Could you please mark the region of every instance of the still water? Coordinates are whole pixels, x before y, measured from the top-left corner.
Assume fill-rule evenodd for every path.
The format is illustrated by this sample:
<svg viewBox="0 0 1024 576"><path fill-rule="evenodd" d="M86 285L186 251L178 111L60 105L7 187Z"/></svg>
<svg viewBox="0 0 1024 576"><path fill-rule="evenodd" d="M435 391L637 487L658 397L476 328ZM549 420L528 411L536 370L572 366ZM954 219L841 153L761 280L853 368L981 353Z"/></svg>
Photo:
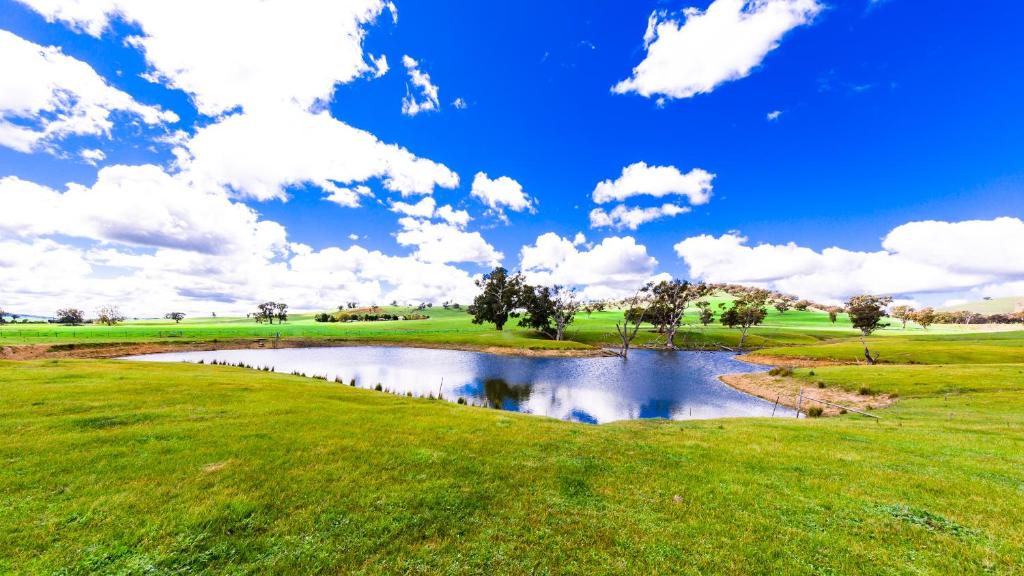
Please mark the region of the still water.
<svg viewBox="0 0 1024 576"><path fill-rule="evenodd" d="M385 389L403 394L410 392L415 396L440 395L451 402L463 397L468 403L580 422L599 423L639 418L695 419L758 416L794 416L793 411L733 389L716 379L721 374L755 372L763 369L737 360L728 352L664 352L635 349L627 361L617 357L577 358L527 358L463 351L369 346L359 347L226 350L153 354L129 358L133 360L168 362L223 361L261 367L270 366L278 372L340 378L347 384L353 377L360 388L374 388L379 382Z"/></svg>

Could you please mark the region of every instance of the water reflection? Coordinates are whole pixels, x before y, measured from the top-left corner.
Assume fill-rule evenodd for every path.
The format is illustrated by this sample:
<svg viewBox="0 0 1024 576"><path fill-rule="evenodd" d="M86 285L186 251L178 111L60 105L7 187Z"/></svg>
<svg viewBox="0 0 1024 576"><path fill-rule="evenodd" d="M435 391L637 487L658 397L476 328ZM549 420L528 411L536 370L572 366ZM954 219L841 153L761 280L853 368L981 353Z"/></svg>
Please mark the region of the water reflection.
<svg viewBox="0 0 1024 576"><path fill-rule="evenodd" d="M617 420L647 418L692 419L745 416L792 416L794 412L732 389L716 379L719 374L758 371L758 367L734 360L731 354L719 352L663 352L638 350L626 361L616 357L588 358L535 358L511 357L460 351L383 347L343 347L333 348L231 350L158 354L132 358L147 361L222 361L272 367L278 372L297 372L349 382L353 377L361 388L374 388L378 383L388 390L420 396L441 395L452 402L460 397L473 404L588 423L603 423Z"/></svg>

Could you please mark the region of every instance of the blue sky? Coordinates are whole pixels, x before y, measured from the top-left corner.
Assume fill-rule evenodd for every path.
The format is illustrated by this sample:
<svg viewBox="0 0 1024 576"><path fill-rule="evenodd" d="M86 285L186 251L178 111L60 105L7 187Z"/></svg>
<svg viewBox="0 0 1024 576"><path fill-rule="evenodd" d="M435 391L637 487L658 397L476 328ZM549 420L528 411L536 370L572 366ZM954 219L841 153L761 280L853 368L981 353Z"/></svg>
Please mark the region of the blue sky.
<svg viewBox="0 0 1024 576"><path fill-rule="evenodd" d="M139 314L160 312L159 306L240 310L265 297L287 298L306 308L329 307L347 299L464 299L471 278L499 260L508 268L530 270L537 282L572 283L594 298L617 295L655 274L762 284L831 302L858 291L882 291L920 303L1024 293L1024 249L1010 247L1024 228L1024 141L1024 45L1018 39L1024 6L1002 2L920 4L909 0L829 2L810 0L639 2L398 3L394 10L380 2L365 0L366 13L325 12L314 2L300 4L280 26L247 28L243 1L211 15L201 3L180 5L181 28L127 1L97 0L85 16L62 6L76 4L0 1L0 29L84 63L113 89L175 120L145 121L140 109L100 102L109 111L110 131L79 130L41 137L30 147L0 144L0 177L15 177L0 194L27 223L47 218L29 194L71 204L69 182L80 184L86 205L118 200L128 216L119 225L74 223L53 228L14 222L0 233L14 257L0 263L16 276L41 278L34 249L82 262L80 281L40 293L23 285L0 287L0 305L46 314L56 302L124 300ZM457 186L444 174L425 192L385 184L393 161L370 177L334 164L367 152L347 140L309 140L293 146L267 126L279 92L301 114L322 114L457 175ZM706 203L679 191L661 196L642 189L600 206L592 196L597 185L637 163L714 174ZM270 244L251 243L252 222L239 224L240 235L215 239L190 217L207 209L168 187L187 176L193 193L222 195L217 206L243 205L282 230ZM178 220L133 219L125 198L97 184L101 168L159 166L153 185ZM518 182L528 207L492 206L471 191L478 172ZM681 213L630 226L593 226L592 210L656 208L668 203ZM201 72L205 56L250 41L253 50L225 50L225 66L257 76L253 91L232 91L231 79ZM401 225L393 203L414 204L426 198L469 214L469 223L452 224L433 213ZM260 119L259 129L238 141L225 137L200 149L199 132L245 115ZM659 47L673 65L637 83L662 89L612 91ZM42 131L61 110L30 110L0 99L4 121ZM410 56L437 90L436 109L403 114L402 98L429 101L402 62ZM420 270L409 278L368 272L367 262L353 263L352 246L390 258L388 266ZM364 36L337 46L315 20L334 18ZM325 180L348 191L366 185L356 208L326 201ZM690 43L669 45L665 32L645 46L650 19L692 37ZM664 94L664 86L681 87L719 73L726 78L691 96ZM754 66L731 76L725 46L748 52ZM1008 251L990 265L962 266L963 254ZM327 72L334 86L319 91L288 87ZM293 150L287 174L253 176ZM253 178L281 186L276 198L245 189ZM278 283L252 279L261 264L280 267ZM733 6L750 29L711 19ZM302 145L316 146L325 167L306 165ZM196 242L164 238L182 227L198 234ZM189 22L205 22L199 41L186 35ZM8 75L8 91L31 82L26 76ZM787 25L767 21L772 9L793 20ZM145 299L136 297L150 282L163 288ZM768 34L772 48L758 50L757 34ZM362 63L347 71L335 63L348 57ZM154 203L141 192L127 195L130 202ZM403 230L419 234L401 244L395 236ZM424 289L398 288L431 277ZM312 51L287 48L308 38ZM240 247L221 254L209 242ZM383 54L389 64L386 73L373 62ZM81 150L103 151L87 163ZM711 39L696 33L705 24Z"/></svg>

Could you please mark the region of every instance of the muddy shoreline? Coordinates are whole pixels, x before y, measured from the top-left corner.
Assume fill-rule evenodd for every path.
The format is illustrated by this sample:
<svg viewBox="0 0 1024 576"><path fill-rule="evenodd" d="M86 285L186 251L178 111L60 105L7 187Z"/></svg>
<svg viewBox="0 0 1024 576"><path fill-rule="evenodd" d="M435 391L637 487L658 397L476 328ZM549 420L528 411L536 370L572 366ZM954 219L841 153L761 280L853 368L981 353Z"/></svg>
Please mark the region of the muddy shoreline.
<svg viewBox="0 0 1024 576"><path fill-rule="evenodd" d="M208 341L111 343L35 344L0 347L0 360L27 360L65 358L90 359L109 359L127 356L171 352L226 350L237 349L254 349L375 346L458 350L510 356L533 357L597 357L610 355L607 351L598 348L557 350L543 349L520 349L504 347L462 344L357 340L305 339L301 338L269 339L239 339Z"/></svg>

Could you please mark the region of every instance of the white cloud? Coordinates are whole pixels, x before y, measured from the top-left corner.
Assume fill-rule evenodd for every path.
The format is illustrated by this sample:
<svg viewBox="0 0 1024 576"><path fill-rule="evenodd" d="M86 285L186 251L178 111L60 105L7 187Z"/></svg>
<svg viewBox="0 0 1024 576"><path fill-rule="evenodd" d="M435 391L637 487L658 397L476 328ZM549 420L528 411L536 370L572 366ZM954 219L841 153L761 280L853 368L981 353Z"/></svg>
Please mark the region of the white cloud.
<svg viewBox="0 0 1024 576"><path fill-rule="evenodd" d="M370 59L373 64L374 70L374 76L377 78L383 77L390 69L386 56L382 54L378 57L370 56Z"/></svg>
<svg viewBox="0 0 1024 576"><path fill-rule="evenodd" d="M768 121L776 121L782 116L782 112L778 110L775 110L767 113L766 118Z"/></svg>
<svg viewBox="0 0 1024 576"><path fill-rule="evenodd" d="M79 156L87 163L94 166L106 159L106 155L101 149L83 149L79 152Z"/></svg>
<svg viewBox="0 0 1024 576"><path fill-rule="evenodd" d="M376 70L364 61L362 49L363 26L374 21L386 5L379 0L351 0L344 2L273 0L250 2L245 0L154 2L147 0L21 0L51 21L60 20L97 37L104 32L112 18L138 25L143 33L128 40L142 50L153 71L148 75L191 95L201 113L214 116L241 106L248 110L266 105L294 104L303 109L330 98L336 84L348 82L358 76Z"/></svg>
<svg viewBox="0 0 1024 576"><path fill-rule="evenodd" d="M240 195L262 200L287 197L286 187L312 183L330 193L338 193L341 187L379 177L387 190L400 192L402 196L431 194L436 186L456 188L460 178L444 165L416 156L400 146L382 143L370 133L352 127L331 117L328 113L310 113L290 107L280 107L253 113L236 114L198 130L182 152L181 166L192 179L230 186ZM353 205L358 205L359 192L353 194L339 193Z"/></svg>
<svg viewBox="0 0 1024 576"><path fill-rule="evenodd" d="M403 202L394 202L391 207L392 211L410 216L429 219L433 216L436 205L436 201L431 197L426 197L415 204L410 204Z"/></svg>
<svg viewBox="0 0 1024 576"><path fill-rule="evenodd" d="M417 99L416 95L407 89L407 93L402 102L402 113L409 116L415 116L421 112L434 111L439 109L438 87L432 83L429 75L419 69L419 62L405 54L403 61L413 87L419 90L421 98Z"/></svg>
<svg viewBox="0 0 1024 576"><path fill-rule="evenodd" d="M810 23L824 7L816 0L716 0L705 10L686 8L680 19L662 11L652 13L643 39L647 53L643 61L634 68L631 77L615 85L612 90L617 93L635 92L646 97L657 95L669 98L688 98L701 93L709 93L722 83L743 78L762 62L767 54L776 48L785 34L794 28Z"/></svg>
<svg viewBox="0 0 1024 576"><path fill-rule="evenodd" d="M207 254L225 254L243 252L270 254L284 250L285 230L276 223L259 220L256 212L243 204L231 202L221 190L195 188L180 178L168 175L159 167L151 165L125 166L102 167L92 187L70 184L63 193L14 177L0 178L0 204L7 207L6 217L0 221L0 231L25 236L63 235L134 246L186 250Z"/></svg>
<svg viewBox="0 0 1024 576"><path fill-rule="evenodd" d="M434 216L441 219L448 223L459 227L463 227L467 225L471 219L471 218L468 212L464 210L455 210L449 205L444 205L437 209Z"/></svg>
<svg viewBox="0 0 1024 576"><path fill-rule="evenodd" d="M544 285L559 285L583 287L582 294L583 298L616 298L634 293L645 282L651 278L658 261L648 254L645 246L638 244L633 237L607 237L588 251L578 249L580 242L561 237L554 233L547 233L538 237L534 245L524 246L520 253L521 267L529 282Z"/></svg>
<svg viewBox="0 0 1024 576"><path fill-rule="evenodd" d="M1024 222L1017 218L1000 218L990 221L940 222L913 222L895 228L885 237L880 252L862 252L833 247L818 252L792 243L781 245L765 244L749 246L745 237L732 233L716 237L705 235L688 238L675 245L675 251L688 264L692 277L708 281L759 284L814 299L836 301L857 293L916 295L972 290L979 291L1024 280L1024 256L1005 247L1024 245Z"/></svg>
<svg viewBox="0 0 1024 576"><path fill-rule="evenodd" d="M467 211L461 210L455 210L451 205L444 205L436 208L436 201L430 197L426 197L415 204L411 204L403 202L393 202L391 208L392 212L397 212L409 216L427 219L434 218L438 218L450 224L461 228L466 226L471 219Z"/></svg>
<svg viewBox="0 0 1024 576"><path fill-rule="evenodd" d="M461 97L457 97L452 103L452 106L457 109L466 109L468 106L467 102Z"/></svg>
<svg viewBox="0 0 1024 576"><path fill-rule="evenodd" d="M712 191L712 181L716 176L698 167L685 174L681 173L675 166L650 166L641 161L623 168L621 175L615 180L606 180L598 183L592 194L594 202L600 204L616 201L622 201L635 196L650 196L658 198L673 195L686 196L691 204L698 205L709 202Z"/></svg>
<svg viewBox="0 0 1024 576"><path fill-rule="evenodd" d="M109 136L113 126L112 115L118 112L129 114L150 125L178 121L174 113L138 103L128 94L111 86L86 63L66 55L57 47L44 47L28 41L4 30L0 30L0 144L24 153L38 150L70 135Z"/></svg>
<svg viewBox="0 0 1024 576"><path fill-rule="evenodd" d="M360 206L360 197L373 197L373 193L369 187L364 185L358 185L349 188L333 186L330 190L328 195L324 197L325 201L331 202L343 207L355 208Z"/></svg>
<svg viewBox="0 0 1024 576"><path fill-rule="evenodd" d="M670 217L689 212L691 208L665 202L662 206L645 208L633 207L627 207L623 204L618 205L608 213L601 208L594 208L589 215L591 228L612 227L619 229L627 228L634 231L642 224L666 217Z"/></svg>
<svg viewBox="0 0 1024 576"><path fill-rule="evenodd" d="M508 209L517 212L527 211L531 212L535 211L534 202L524 191L521 184L508 176L502 176L492 180L483 172L479 172L474 176L470 195L479 199L488 206L491 212L502 219L506 219L504 209Z"/></svg>
<svg viewBox="0 0 1024 576"><path fill-rule="evenodd" d="M356 234L352 233L347 236L349 240L354 241L358 241L360 238L360 236Z"/></svg>
<svg viewBox="0 0 1024 576"><path fill-rule="evenodd" d="M454 225L443 223L435 223L410 217L405 217L398 220L403 230L396 234L396 241L403 246L416 246L415 258L430 263L453 263L466 262L498 266L504 255L495 249L477 232L467 232Z"/></svg>

